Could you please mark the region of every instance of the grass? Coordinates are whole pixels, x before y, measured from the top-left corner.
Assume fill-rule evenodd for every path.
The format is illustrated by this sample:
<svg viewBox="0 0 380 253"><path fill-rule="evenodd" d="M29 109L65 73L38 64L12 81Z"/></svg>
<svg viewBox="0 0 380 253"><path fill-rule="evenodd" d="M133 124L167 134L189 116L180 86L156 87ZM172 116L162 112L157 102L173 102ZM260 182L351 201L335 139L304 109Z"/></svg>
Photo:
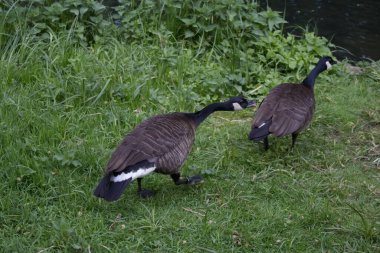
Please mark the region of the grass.
<svg viewBox="0 0 380 253"><path fill-rule="evenodd" d="M316 83L317 110L311 127L301 134L294 150L289 151L290 138L270 139L271 149L265 153L260 145L247 141L253 111L215 113L199 129L193 149L182 170L185 175L201 174L206 178L203 184L189 187L175 186L169 177L155 174L144 179L144 185L157 191L155 198L142 200L137 197L135 183L127 189L120 200L114 203L107 203L92 196L92 192L101 176L110 154L126 132L150 115L172 111L192 111L200 108L205 101L215 99L209 87L219 91L218 76L224 68L210 57L195 56L196 52L180 47L158 47L146 45L124 45L112 40L108 46L86 49L72 46L66 37L54 37L50 44L32 43L25 37L17 35L0 54L1 95L0 106L0 158L2 183L0 187L0 247L3 252L260 252L375 252L380 250L379 179L379 165L375 162L380 156L379 63L365 67L365 73L359 76L349 75L340 64L331 72L322 74Z"/></svg>

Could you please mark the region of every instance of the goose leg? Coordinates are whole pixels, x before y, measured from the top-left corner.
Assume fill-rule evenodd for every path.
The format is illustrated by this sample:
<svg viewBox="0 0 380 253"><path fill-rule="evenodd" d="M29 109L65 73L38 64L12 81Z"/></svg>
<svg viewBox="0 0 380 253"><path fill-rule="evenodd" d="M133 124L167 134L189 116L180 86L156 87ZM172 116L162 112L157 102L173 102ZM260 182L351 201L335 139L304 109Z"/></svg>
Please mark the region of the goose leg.
<svg viewBox="0 0 380 253"><path fill-rule="evenodd" d="M146 189L143 190L141 186L141 184L142 178L137 178L138 186L138 195L142 198L148 198L153 196L154 195L154 191L153 191Z"/></svg>
<svg viewBox="0 0 380 253"><path fill-rule="evenodd" d="M267 135L264 139L263 144L264 142L264 149L267 150L269 149L269 144L268 137Z"/></svg>
<svg viewBox="0 0 380 253"><path fill-rule="evenodd" d="M202 177L198 175L190 177L181 178L180 175L180 173L174 173L176 174L171 174L171 177L176 185L186 184L190 185L197 184L203 181L203 179Z"/></svg>
<svg viewBox="0 0 380 253"><path fill-rule="evenodd" d="M294 146L296 141L296 139L298 135L298 133L292 133L292 143L291 150Z"/></svg>

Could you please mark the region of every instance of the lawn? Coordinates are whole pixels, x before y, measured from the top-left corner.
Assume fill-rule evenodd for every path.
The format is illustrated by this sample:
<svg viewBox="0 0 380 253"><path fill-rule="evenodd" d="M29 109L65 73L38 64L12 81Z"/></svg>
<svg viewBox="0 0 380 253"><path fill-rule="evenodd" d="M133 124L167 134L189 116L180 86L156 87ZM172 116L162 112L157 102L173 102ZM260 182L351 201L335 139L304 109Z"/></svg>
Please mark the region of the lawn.
<svg viewBox="0 0 380 253"><path fill-rule="evenodd" d="M294 149L290 151L291 138L270 138L271 147L266 153L261 144L249 142L247 138L254 110L215 113L202 124L198 131L192 151L182 169L184 175L200 174L205 178L204 183L194 186L175 186L167 175L153 174L144 179L144 187L156 190L156 195L149 199L139 199L136 193L137 184L133 183L124 193L119 201L111 203L95 198L92 193L102 174L110 154L126 133L144 119L152 115L174 111L192 111L202 108L208 100L223 100L228 97L215 97L207 87L214 72L221 67L207 55L199 56L190 49L157 48L140 45L124 45L111 40L109 45L87 49L66 43L64 38L57 37L49 44L29 42L27 38L15 42L0 53L0 158L2 183L0 187L0 248L5 252L280 252L380 252L380 246L380 145L380 67L379 63L365 64L361 75L352 75L345 68L343 63L334 66L334 70L322 73L315 84L317 106L312 125L299 136ZM296 75L287 73L283 80L297 81ZM198 97L196 90L203 89L207 96Z"/></svg>

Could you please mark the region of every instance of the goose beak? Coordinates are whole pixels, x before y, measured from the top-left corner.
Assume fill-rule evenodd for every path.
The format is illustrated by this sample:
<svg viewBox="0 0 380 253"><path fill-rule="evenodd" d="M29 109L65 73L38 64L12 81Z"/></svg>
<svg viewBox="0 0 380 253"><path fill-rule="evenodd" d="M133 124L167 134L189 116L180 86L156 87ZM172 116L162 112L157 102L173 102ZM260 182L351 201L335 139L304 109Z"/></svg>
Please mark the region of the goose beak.
<svg viewBox="0 0 380 253"><path fill-rule="evenodd" d="M247 108L254 107L256 106L256 101L254 100L248 100L248 103Z"/></svg>

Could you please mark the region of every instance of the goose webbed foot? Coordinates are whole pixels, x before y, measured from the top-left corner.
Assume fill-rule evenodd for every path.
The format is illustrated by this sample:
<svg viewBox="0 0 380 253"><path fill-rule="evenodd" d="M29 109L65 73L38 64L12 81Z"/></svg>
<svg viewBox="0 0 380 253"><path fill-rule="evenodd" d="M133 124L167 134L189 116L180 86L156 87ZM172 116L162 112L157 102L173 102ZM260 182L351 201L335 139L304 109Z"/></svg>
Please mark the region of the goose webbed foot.
<svg viewBox="0 0 380 253"><path fill-rule="evenodd" d="M192 185L193 185L203 182L203 177L198 175L194 175L196 176L188 177L187 178L187 184Z"/></svg>
<svg viewBox="0 0 380 253"><path fill-rule="evenodd" d="M175 173L177 174L172 174L171 176L175 184L178 185L185 184L190 185L194 185L202 182L203 181L203 177L196 175L194 176L181 178L179 173Z"/></svg>
<svg viewBox="0 0 380 253"><path fill-rule="evenodd" d="M146 189L138 191L138 193L139 197L144 198L148 198L154 196L154 191Z"/></svg>
<svg viewBox="0 0 380 253"><path fill-rule="evenodd" d="M142 178L137 178L138 184L138 192L137 192L140 197L143 198L148 198L154 196L154 191L146 189L142 189L141 184Z"/></svg>

